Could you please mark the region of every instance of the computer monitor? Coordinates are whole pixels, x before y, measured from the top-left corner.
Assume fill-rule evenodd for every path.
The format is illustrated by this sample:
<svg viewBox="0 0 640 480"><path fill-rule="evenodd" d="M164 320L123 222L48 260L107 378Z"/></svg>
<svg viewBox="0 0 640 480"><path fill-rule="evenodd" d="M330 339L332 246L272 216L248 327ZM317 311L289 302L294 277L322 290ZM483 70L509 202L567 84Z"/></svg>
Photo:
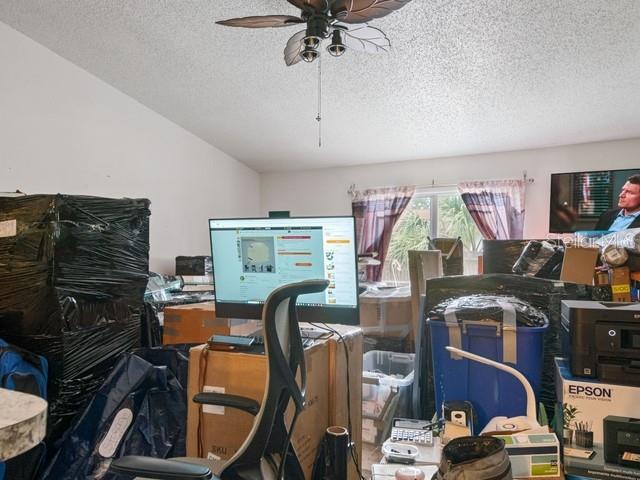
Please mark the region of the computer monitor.
<svg viewBox="0 0 640 480"><path fill-rule="evenodd" d="M354 218L350 216L338 217L243 218L237 219L209 219L215 290L216 315L225 318L238 318L261 319L263 303L270 293L279 286L297 281L322 278L329 280L329 285L325 292L300 296L297 300L299 321L358 325L359 319L357 263Z"/></svg>

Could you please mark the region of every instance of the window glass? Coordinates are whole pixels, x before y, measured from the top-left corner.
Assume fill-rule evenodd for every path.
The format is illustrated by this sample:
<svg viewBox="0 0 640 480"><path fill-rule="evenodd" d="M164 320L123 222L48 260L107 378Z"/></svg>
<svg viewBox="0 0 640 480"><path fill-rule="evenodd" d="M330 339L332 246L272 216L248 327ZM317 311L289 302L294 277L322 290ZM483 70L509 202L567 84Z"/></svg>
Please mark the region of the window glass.
<svg viewBox="0 0 640 480"><path fill-rule="evenodd" d="M482 243L482 236L470 215L459 194L453 193L438 196L438 236L454 238L460 237L464 248L464 275L476 274L478 269L478 257L481 253Z"/></svg>
<svg viewBox="0 0 640 480"><path fill-rule="evenodd" d="M464 274L477 274L478 256L481 252L481 243L482 237L469 214L459 194L455 191L440 193L430 193L426 190L417 191L394 227L383 269L382 281L396 283L409 282L408 261L407 250L427 250L427 237L461 237L464 248Z"/></svg>

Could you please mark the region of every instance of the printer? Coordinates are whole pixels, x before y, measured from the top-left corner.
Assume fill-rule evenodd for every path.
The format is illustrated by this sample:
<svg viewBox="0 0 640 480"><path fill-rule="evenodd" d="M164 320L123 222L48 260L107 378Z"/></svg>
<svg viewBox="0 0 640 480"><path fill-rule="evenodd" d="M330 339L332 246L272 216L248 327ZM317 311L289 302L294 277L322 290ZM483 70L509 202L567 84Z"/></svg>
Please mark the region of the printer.
<svg viewBox="0 0 640 480"><path fill-rule="evenodd" d="M608 416L603 419L604 442L604 453L605 461L611 463L616 463L621 465L638 469L640 468L640 419L634 418L614 416Z"/></svg>
<svg viewBox="0 0 640 480"><path fill-rule="evenodd" d="M595 378L612 383L640 385L640 303L628 303L563 300L561 306L562 340L564 352L570 359L571 375L579 377Z"/></svg>

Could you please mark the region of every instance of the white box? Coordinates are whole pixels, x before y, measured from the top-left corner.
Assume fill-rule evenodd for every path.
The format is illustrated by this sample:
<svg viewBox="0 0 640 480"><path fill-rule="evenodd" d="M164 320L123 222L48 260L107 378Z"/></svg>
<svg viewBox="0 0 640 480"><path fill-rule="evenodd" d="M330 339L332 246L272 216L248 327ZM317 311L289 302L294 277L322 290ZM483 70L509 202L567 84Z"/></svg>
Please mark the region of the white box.
<svg viewBox="0 0 640 480"><path fill-rule="evenodd" d="M556 358L556 391L559 404L556 410L555 422L557 433L563 448L565 473L597 479L640 479L640 455L636 456L640 451L640 388L634 386L609 384L595 380L571 376L568 361ZM622 457L626 451L630 460L626 462ZM623 443L627 434L630 439L627 446ZM609 434L605 436L605 427Z"/></svg>
<svg viewBox="0 0 640 480"><path fill-rule="evenodd" d="M506 449L510 458L512 469L512 474L514 478L557 478L560 474L560 448L558 440L554 433L531 434L523 433L511 435L497 435L496 437L504 440Z"/></svg>

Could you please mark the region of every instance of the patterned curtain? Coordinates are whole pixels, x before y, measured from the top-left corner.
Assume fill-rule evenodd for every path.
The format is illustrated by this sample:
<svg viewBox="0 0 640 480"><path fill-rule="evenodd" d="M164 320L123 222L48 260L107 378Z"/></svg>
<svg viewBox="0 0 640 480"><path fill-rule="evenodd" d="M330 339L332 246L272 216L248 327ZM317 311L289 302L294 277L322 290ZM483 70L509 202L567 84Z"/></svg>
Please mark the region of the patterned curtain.
<svg viewBox="0 0 640 480"><path fill-rule="evenodd" d="M485 239L490 240L522 239L525 213L524 203L525 199L525 182L521 180L497 180L495 181L484 181L462 182L458 185L458 189L465 204L471 216Z"/></svg>
<svg viewBox="0 0 640 480"><path fill-rule="evenodd" d="M382 276L382 269L394 226L414 194L415 187L411 186L393 187L366 190L361 192L357 191L353 192L352 207L356 228L357 250L358 254L377 252L381 265L368 267L367 280L372 281L380 281Z"/></svg>

